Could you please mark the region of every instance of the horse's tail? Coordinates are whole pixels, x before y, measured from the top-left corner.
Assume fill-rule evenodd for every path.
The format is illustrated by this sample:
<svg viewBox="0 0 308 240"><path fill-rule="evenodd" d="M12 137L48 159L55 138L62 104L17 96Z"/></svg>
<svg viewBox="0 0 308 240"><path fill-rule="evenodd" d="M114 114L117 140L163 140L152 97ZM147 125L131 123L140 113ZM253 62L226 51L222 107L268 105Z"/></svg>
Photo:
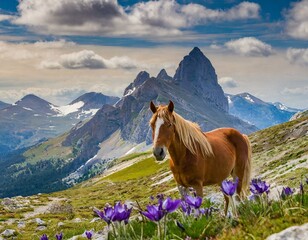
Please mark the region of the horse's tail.
<svg viewBox="0 0 308 240"><path fill-rule="evenodd" d="M242 181L242 185L243 193L245 194L247 193L250 182L251 176L251 166L252 150L250 141L247 135L243 134L243 136L246 142L247 146L248 150L247 148L248 153L246 163L245 161L244 173Z"/></svg>

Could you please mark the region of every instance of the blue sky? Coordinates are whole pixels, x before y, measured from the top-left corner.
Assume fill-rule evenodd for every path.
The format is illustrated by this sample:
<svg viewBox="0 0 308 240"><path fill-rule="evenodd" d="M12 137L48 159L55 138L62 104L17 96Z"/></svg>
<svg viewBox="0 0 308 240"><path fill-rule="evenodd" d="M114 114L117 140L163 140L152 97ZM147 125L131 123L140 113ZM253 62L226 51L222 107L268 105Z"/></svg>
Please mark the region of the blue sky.
<svg viewBox="0 0 308 240"><path fill-rule="evenodd" d="M14 102L24 94L32 92L50 101L60 104L66 103L85 91L96 90L108 94L121 96L124 89L139 71L146 69L154 77L161 68L165 68L172 76L179 62L194 46L198 46L212 62L225 92L234 94L247 91L266 101L280 101L292 107L308 108L308 0L295 1L275 0L246 1L230 0L164 0L154 1L104 0L26 0L19 1L10 0L0 0L0 60L5 63L0 67L0 101Z"/></svg>

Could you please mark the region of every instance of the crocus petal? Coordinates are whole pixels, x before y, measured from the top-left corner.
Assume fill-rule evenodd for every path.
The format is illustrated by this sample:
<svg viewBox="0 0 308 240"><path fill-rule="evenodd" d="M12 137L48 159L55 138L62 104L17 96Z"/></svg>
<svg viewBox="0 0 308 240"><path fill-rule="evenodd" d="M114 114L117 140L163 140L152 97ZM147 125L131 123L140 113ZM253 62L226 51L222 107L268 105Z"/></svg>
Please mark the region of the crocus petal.
<svg viewBox="0 0 308 240"><path fill-rule="evenodd" d="M199 208L201 206L202 202L202 198L198 196L197 197L187 196L186 199L186 203L191 206L195 208Z"/></svg>
<svg viewBox="0 0 308 240"><path fill-rule="evenodd" d="M167 211L169 213L173 212L177 209L181 202L181 200L172 200L172 199L168 197L168 198L164 200L162 205L163 209Z"/></svg>
<svg viewBox="0 0 308 240"><path fill-rule="evenodd" d="M48 240L48 238L46 234L43 234L40 239L41 240Z"/></svg>
<svg viewBox="0 0 308 240"><path fill-rule="evenodd" d="M62 240L63 236L63 235L62 231L60 234L56 234L56 239L58 240Z"/></svg>
<svg viewBox="0 0 308 240"><path fill-rule="evenodd" d="M221 187L221 189L225 195L232 196L234 194L238 184L238 178L236 178L236 180L234 182L226 180L223 181Z"/></svg>
<svg viewBox="0 0 308 240"><path fill-rule="evenodd" d="M142 214L150 220L153 221L155 221L155 217L153 215L146 211L144 211L140 213Z"/></svg>

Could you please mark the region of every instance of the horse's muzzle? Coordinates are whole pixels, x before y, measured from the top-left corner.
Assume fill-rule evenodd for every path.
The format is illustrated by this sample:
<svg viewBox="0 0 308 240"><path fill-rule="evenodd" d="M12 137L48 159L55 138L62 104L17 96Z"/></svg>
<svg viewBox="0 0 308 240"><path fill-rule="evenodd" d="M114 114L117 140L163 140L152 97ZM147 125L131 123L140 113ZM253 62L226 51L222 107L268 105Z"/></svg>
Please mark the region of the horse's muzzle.
<svg viewBox="0 0 308 240"><path fill-rule="evenodd" d="M160 161L164 159L166 155L166 151L165 151L164 147L156 147L154 148L153 149L153 154L158 162L159 161Z"/></svg>

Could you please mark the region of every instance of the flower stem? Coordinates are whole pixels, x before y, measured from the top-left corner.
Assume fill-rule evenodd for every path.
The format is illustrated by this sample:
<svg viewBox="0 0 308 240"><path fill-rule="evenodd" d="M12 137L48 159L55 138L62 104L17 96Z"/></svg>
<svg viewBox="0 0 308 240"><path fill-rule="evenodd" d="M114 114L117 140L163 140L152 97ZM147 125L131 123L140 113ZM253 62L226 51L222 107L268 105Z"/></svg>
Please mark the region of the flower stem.
<svg viewBox="0 0 308 240"><path fill-rule="evenodd" d="M232 211L235 217L238 218L238 216L236 206L234 200L232 196L230 196L230 200Z"/></svg>
<svg viewBox="0 0 308 240"><path fill-rule="evenodd" d="M117 236L115 226L111 221L111 223L113 231L114 238L116 239Z"/></svg>
<svg viewBox="0 0 308 240"><path fill-rule="evenodd" d="M166 234L167 224L166 226L167 220L167 213L164 217L164 232L163 239L166 239Z"/></svg>

